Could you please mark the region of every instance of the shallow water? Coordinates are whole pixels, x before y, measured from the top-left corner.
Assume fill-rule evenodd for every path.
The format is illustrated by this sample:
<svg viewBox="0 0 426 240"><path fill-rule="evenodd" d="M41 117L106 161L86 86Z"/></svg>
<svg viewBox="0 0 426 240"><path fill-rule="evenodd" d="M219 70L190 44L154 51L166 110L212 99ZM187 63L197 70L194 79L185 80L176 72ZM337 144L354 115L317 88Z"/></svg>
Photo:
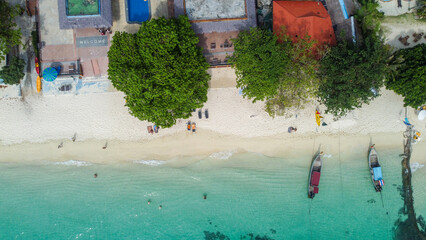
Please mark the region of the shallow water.
<svg viewBox="0 0 426 240"><path fill-rule="evenodd" d="M319 194L313 200L307 199L307 185L311 154L299 154L297 158L272 158L253 153L218 153L203 159L176 159L166 162L151 160L140 160L123 164L93 164L81 161L45 162L27 164L0 163L0 239L215 239L251 239L257 236L272 239L392 239L394 224L398 218L405 219L398 212L404 206L399 191L401 180L400 149L379 150L385 183L382 196L374 191L367 165L366 152L325 156ZM419 168L414 172L413 185L416 206L425 206L425 168ZM419 207L417 214L426 215L426 208ZM207 194L207 199L203 200L203 194ZM92 177L94 173L98 174L97 178Z"/></svg>

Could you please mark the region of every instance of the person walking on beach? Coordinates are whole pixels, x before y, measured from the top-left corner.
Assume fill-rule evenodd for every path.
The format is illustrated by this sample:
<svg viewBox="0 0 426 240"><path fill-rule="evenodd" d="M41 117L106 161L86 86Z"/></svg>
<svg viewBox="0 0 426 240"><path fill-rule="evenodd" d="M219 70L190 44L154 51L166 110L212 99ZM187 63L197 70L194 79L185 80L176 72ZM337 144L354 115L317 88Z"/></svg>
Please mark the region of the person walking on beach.
<svg viewBox="0 0 426 240"><path fill-rule="evenodd" d="M293 133L297 131L297 128L291 127L289 127L288 130L289 133Z"/></svg>
<svg viewBox="0 0 426 240"><path fill-rule="evenodd" d="M58 145L58 149L63 147L63 142L62 142Z"/></svg>
<svg viewBox="0 0 426 240"><path fill-rule="evenodd" d="M108 142L106 142L104 146L103 145L102 149L106 149L108 145Z"/></svg>
<svg viewBox="0 0 426 240"><path fill-rule="evenodd" d="M76 141L76 137L77 133L75 133L72 138L72 141L75 142Z"/></svg>

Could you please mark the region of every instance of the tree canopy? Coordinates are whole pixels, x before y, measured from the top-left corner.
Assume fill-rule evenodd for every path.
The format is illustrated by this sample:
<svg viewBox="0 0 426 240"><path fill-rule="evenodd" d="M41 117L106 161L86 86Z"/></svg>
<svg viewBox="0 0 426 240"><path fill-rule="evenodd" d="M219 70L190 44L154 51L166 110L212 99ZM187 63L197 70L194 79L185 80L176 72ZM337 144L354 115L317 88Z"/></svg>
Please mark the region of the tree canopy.
<svg viewBox="0 0 426 240"><path fill-rule="evenodd" d="M355 43L342 40L321 60L319 74L321 81L318 97L320 103L324 104L327 108L326 112L338 117L345 115L350 111L369 103L373 99L379 95L379 91L383 84L389 70L387 63L390 53L389 49L384 43L380 26L380 20L384 15L377 10L379 4L375 1L362 0L361 7L357 11L355 16L361 27L362 38Z"/></svg>
<svg viewBox="0 0 426 240"><path fill-rule="evenodd" d="M379 90L382 86L387 73L387 60L389 55L388 50L381 41L374 38L366 37L361 44L355 44L346 41L340 42L322 59L319 74L322 80L319 90L319 101L327 107L326 113L331 113L337 117L345 115L346 113L359 107L363 104L367 104L374 98L378 96Z"/></svg>
<svg viewBox="0 0 426 240"><path fill-rule="evenodd" d="M292 108L301 109L308 102L315 97L316 97L320 81L316 73L319 66L319 59L328 48L328 46L322 45L317 45L317 41L311 40L309 35L300 38L294 43L286 33L284 27L279 35L279 44L290 60L285 67L284 73L281 78L279 86L275 96L266 101L266 110L271 116L278 115L287 115L287 109Z"/></svg>
<svg viewBox="0 0 426 240"><path fill-rule="evenodd" d="M285 115L287 109L293 107L300 108L310 98L315 95L319 83L315 73L318 61L316 60L312 50L315 42L306 37L295 43L285 34L284 28L279 37L269 31L258 28L252 28L248 31L242 31L237 38L232 40L234 44L234 52L229 61L233 66L236 71L237 79L237 87L241 87L244 96L255 101L262 100L266 101L265 109L271 116L280 115Z"/></svg>
<svg viewBox="0 0 426 240"><path fill-rule="evenodd" d="M404 105L416 108L421 105L426 103L426 44L421 44L411 48L398 50L393 56L390 63L394 70L391 76L386 80L385 84L387 88L394 91L398 94L404 96Z"/></svg>
<svg viewBox="0 0 426 240"><path fill-rule="evenodd" d="M0 78L2 78L3 79L5 84L9 84L11 85L15 84L19 84L20 80L25 76L24 69L25 65L25 61L22 59L16 57L12 57L10 61L9 65L3 67L0 71Z"/></svg>
<svg viewBox="0 0 426 240"><path fill-rule="evenodd" d="M199 40L192 29L187 17L180 16L176 19L169 19L161 18L148 21L143 23L138 33L134 34L123 32L116 32L113 38L111 47L108 53L109 61L108 75L115 88L125 93L126 104L131 114L141 120L146 120L154 123L162 127L170 127L175 124L176 119L190 117L193 109L201 107L207 100L208 82L211 76L206 72L209 66L202 54L202 49L196 46Z"/></svg>
<svg viewBox="0 0 426 240"><path fill-rule="evenodd" d="M232 64L237 76L237 87L242 89L243 96L247 97L255 102L259 100L264 100L275 96L281 79L284 73L286 66L290 59L277 42L278 37L269 31L258 28L251 28L250 30L240 32L237 38L232 40L234 47L234 52L228 62Z"/></svg>
<svg viewBox="0 0 426 240"><path fill-rule="evenodd" d="M12 6L4 0L0 0L0 62L6 59L3 57L10 51L10 47L20 44L21 32L14 21L14 18L22 13L22 7L19 5Z"/></svg>

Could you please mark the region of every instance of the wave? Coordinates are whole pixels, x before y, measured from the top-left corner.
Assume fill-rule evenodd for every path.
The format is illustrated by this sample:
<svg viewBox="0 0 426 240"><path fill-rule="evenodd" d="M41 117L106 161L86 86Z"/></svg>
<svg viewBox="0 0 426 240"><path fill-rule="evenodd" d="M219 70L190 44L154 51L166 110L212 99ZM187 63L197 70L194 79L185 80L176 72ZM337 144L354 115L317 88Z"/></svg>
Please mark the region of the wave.
<svg viewBox="0 0 426 240"><path fill-rule="evenodd" d="M84 166L88 166L92 165L91 163L83 161L73 160L67 160L69 161L61 162L56 162L52 164L57 165L75 166L79 167Z"/></svg>
<svg viewBox="0 0 426 240"><path fill-rule="evenodd" d="M226 151L216 152L210 155L209 157L212 158L216 159L225 160L229 159L236 151L234 150L230 150Z"/></svg>
<svg viewBox="0 0 426 240"><path fill-rule="evenodd" d="M189 177L197 181L200 181L200 178L198 177L191 176Z"/></svg>
<svg viewBox="0 0 426 240"><path fill-rule="evenodd" d="M158 166L162 165L166 163L165 161L157 160L134 160L136 161L132 161L135 163L147 165L152 166Z"/></svg>
<svg viewBox="0 0 426 240"><path fill-rule="evenodd" d="M425 166L424 165L416 162L410 164L411 171L412 173L421 168Z"/></svg>
<svg viewBox="0 0 426 240"><path fill-rule="evenodd" d="M145 192L144 197L153 197L158 196L160 195L156 192L151 192L153 193L146 193Z"/></svg>

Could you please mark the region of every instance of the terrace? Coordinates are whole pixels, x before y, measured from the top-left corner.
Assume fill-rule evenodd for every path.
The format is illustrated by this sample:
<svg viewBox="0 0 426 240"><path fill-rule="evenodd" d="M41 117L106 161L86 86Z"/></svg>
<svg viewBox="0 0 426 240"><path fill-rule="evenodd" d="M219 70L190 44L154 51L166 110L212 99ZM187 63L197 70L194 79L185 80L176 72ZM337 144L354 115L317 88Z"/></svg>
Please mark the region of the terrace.
<svg viewBox="0 0 426 240"><path fill-rule="evenodd" d="M232 1L226 0L174 0L174 12L176 17L180 15L187 15L191 22L193 28L200 40L198 46L203 47L203 54L211 66L228 66L227 60L228 56L233 54L234 48L231 39L237 37L240 31L249 29L256 26L256 13L254 0L236 0Z"/></svg>

